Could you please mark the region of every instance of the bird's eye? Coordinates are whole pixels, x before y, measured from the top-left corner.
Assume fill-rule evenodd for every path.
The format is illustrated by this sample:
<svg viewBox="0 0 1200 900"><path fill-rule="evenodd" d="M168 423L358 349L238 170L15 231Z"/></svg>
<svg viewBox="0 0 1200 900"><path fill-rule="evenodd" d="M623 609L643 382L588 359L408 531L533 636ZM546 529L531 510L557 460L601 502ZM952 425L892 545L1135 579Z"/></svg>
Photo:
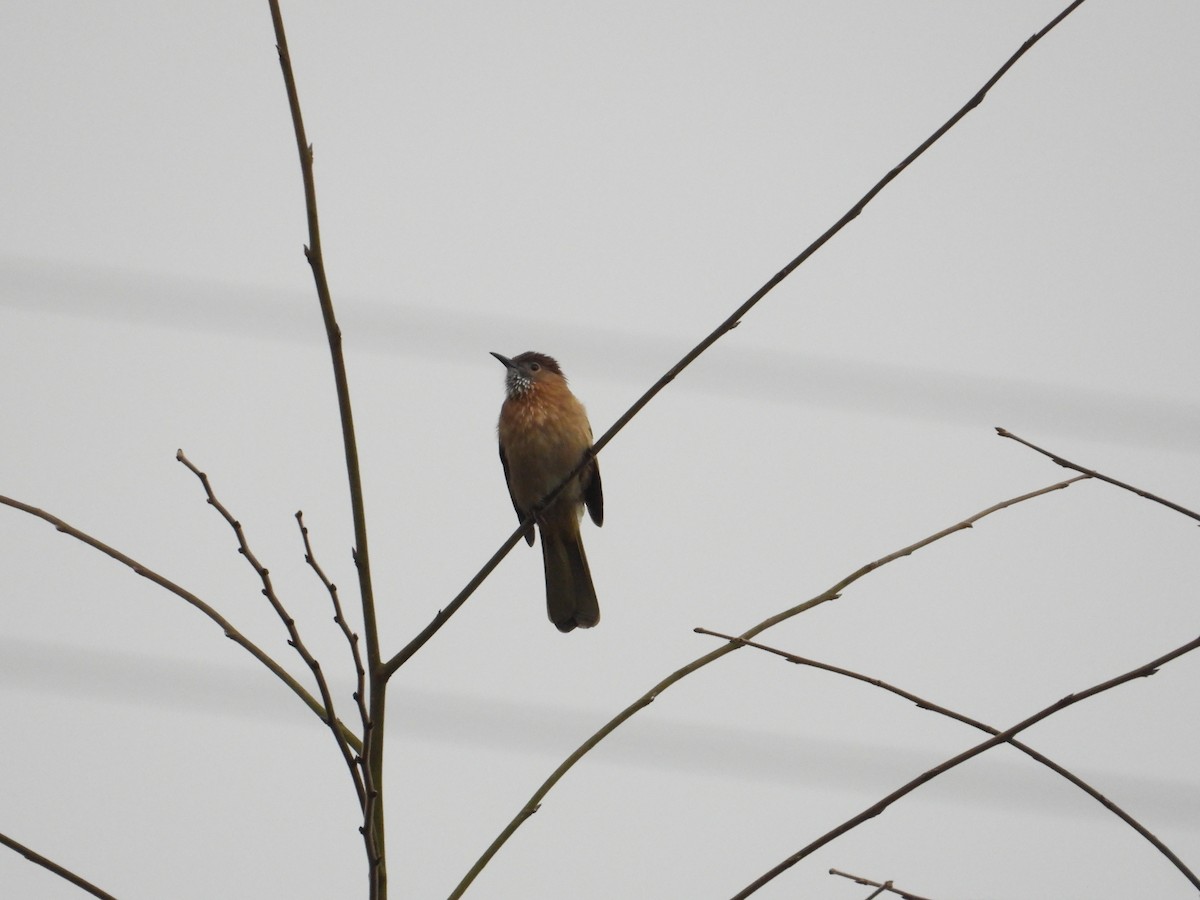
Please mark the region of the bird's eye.
<svg viewBox="0 0 1200 900"><path fill-rule="evenodd" d="M535 362L530 364L530 371L533 372L540 370L541 366Z"/></svg>

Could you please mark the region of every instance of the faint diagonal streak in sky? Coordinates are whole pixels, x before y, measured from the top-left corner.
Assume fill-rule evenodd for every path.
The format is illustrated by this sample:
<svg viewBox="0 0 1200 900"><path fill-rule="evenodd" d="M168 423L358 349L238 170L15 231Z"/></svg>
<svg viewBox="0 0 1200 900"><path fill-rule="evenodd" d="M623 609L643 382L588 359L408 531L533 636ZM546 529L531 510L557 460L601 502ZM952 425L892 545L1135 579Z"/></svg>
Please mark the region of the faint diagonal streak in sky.
<svg viewBox="0 0 1200 900"><path fill-rule="evenodd" d="M679 388L713 394L941 422L989 429L1001 421L1023 428L1126 445L1153 446L1193 452L1200 446L1200 404L1143 395L1119 394L1073 386L845 359L804 357L779 351L721 348L725 363L718 369L699 365L678 381ZM325 341L318 306L307 291L287 291L0 255L0 308L230 335L245 338L321 344ZM349 297L339 300L340 315L349 345L365 351L486 365L495 334L518 330L545 331L544 321L522 328L520 319L424 308ZM577 352L578 366L640 384L648 372L612 365L613 360L661 361L674 358L680 346L669 338L592 329L591 347Z"/></svg>

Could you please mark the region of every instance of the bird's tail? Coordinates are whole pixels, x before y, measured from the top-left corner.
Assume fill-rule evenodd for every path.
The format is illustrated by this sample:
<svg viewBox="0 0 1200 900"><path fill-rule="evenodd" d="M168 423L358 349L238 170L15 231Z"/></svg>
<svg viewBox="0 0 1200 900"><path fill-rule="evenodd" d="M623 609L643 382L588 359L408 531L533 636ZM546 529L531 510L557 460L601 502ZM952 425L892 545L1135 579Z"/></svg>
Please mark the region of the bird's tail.
<svg viewBox="0 0 1200 900"><path fill-rule="evenodd" d="M600 616L599 607L582 542L577 526L573 529L550 529L541 531L547 594L547 609L549 618L560 631L567 632L577 627L590 628L598 623Z"/></svg>

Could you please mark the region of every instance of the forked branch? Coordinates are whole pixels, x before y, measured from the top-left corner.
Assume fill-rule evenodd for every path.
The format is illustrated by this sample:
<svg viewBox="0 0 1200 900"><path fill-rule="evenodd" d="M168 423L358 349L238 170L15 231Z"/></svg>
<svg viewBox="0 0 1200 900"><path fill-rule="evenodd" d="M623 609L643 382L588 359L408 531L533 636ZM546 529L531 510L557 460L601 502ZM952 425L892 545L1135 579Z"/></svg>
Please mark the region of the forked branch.
<svg viewBox="0 0 1200 900"><path fill-rule="evenodd" d="M250 547L242 525L216 496L207 474L196 467L180 448L176 458L198 478L206 494L207 503L217 511L232 529L237 540L239 554L244 557L257 574L263 586L262 592L283 623L289 635L288 643L293 647L313 674L327 712L325 719L351 776L361 808L365 806L366 798L361 773L356 759L339 728L333 698L319 661L307 649L294 619L286 609L274 588L269 571L258 559Z"/></svg>
<svg viewBox="0 0 1200 900"><path fill-rule="evenodd" d="M534 793L466 874L450 896L452 900L461 896L491 859L515 832L540 806L542 800L564 775L589 752L624 722L649 705L663 692L682 679L739 648L740 643L730 642L700 657L670 674L620 712L565 759ZM740 640L749 640L771 627L838 597L845 588L881 567L911 554L950 535L972 528L974 524L991 514L1031 499L1064 489L1086 476L1079 476L998 503L938 532L861 567L816 597L764 620L741 634Z"/></svg>
<svg viewBox="0 0 1200 900"><path fill-rule="evenodd" d="M219 626L226 636L245 649L289 687L324 723L329 719L326 708L317 700L281 665L244 635L212 607L197 596L136 560L48 512L5 496L0 496L0 503L30 514L51 524L60 532L68 535L94 548L187 602ZM337 727L349 746L357 752L361 751L361 740L338 719Z"/></svg>
<svg viewBox="0 0 1200 900"><path fill-rule="evenodd" d="M734 896L731 900L744 900L789 868L838 837L883 812L888 806L940 775L1002 743L1008 742L1020 732L1070 706L1136 679L1152 676L1164 665L1200 647L1200 636L1145 664L1080 692L1067 695L1008 729L928 770L882 799L823 835L782 861Z"/></svg>
<svg viewBox="0 0 1200 900"><path fill-rule="evenodd" d="M695 632L733 642L779 656L789 662L818 669L870 684L908 700L921 708L961 722L991 735L1000 735L999 729L937 704L883 681L840 667L799 656L756 642L697 627ZM1008 743L1081 789L1135 830L1171 862L1196 888L1200 888L1200 880L1176 854L1144 826L1110 799L1073 773L1016 738L1009 738Z"/></svg>
<svg viewBox="0 0 1200 900"><path fill-rule="evenodd" d="M1059 466L1073 470L1133 493L1138 496L1164 506L1200 522L1200 514L1180 505L1094 470L1083 467L1036 445L1000 427L995 430L999 436L1013 440L1049 458Z"/></svg>

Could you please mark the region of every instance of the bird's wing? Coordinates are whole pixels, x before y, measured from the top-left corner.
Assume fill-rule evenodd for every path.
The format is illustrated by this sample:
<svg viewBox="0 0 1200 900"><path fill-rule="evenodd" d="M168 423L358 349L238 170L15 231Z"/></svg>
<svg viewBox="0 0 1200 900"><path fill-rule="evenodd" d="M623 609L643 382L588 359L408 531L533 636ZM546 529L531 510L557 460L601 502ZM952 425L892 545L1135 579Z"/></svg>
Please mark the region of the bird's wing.
<svg viewBox="0 0 1200 900"><path fill-rule="evenodd" d="M584 492L584 500L591 519L598 527L603 525L603 495L598 460L593 459L589 468L585 471L584 476L587 480Z"/></svg>
<svg viewBox="0 0 1200 900"><path fill-rule="evenodd" d="M519 521L523 521L526 514L518 505L512 491L509 465L502 444L499 448L499 454L513 506ZM526 528L524 532L524 537L528 545L532 546L534 542L534 530L533 525L531 522Z"/></svg>

